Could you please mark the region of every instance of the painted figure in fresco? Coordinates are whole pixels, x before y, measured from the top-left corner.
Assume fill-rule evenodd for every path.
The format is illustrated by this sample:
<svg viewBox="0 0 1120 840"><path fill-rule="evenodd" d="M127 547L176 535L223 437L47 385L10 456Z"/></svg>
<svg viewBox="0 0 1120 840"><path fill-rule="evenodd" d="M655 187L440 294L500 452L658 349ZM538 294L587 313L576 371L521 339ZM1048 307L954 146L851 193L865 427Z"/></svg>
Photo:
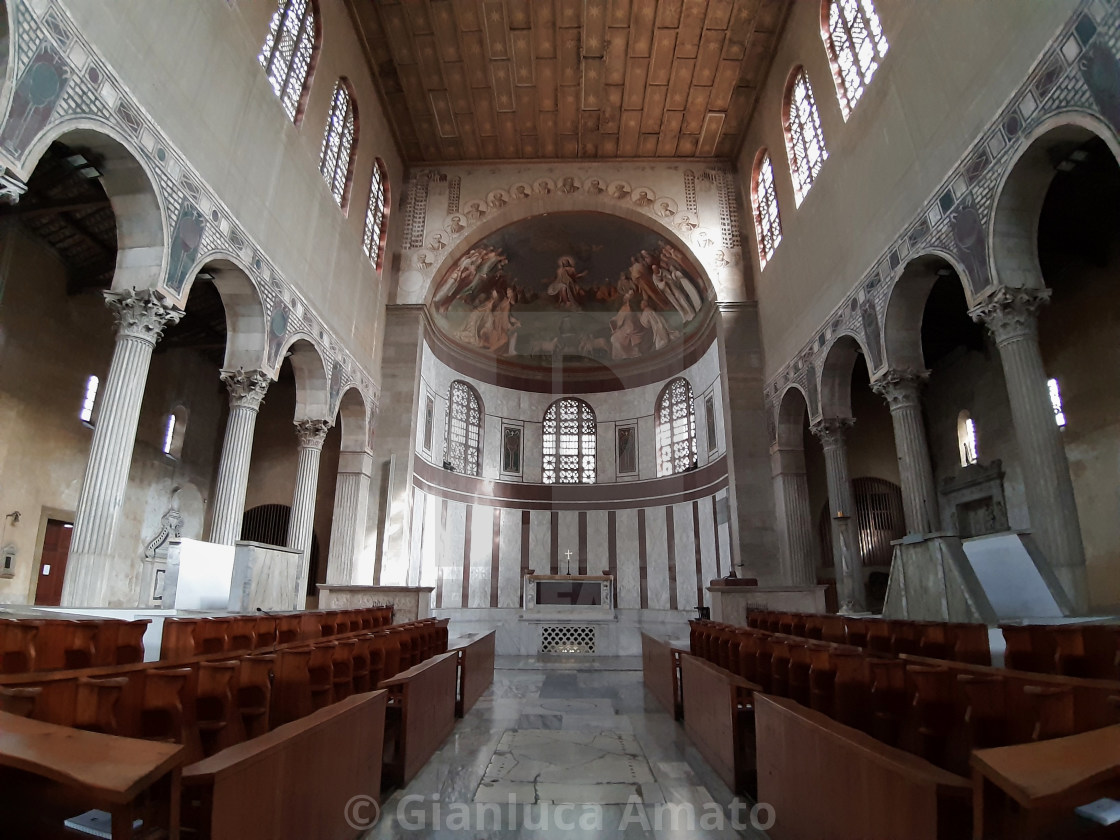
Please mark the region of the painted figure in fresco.
<svg viewBox="0 0 1120 840"><path fill-rule="evenodd" d="M604 192L604 187L601 181L597 178L593 178L588 181L585 187L586 192L591 195L597 195Z"/></svg>
<svg viewBox="0 0 1120 840"><path fill-rule="evenodd" d="M463 326L455 336L462 343L479 347L485 346L483 336L490 333L493 317L493 310L497 302L498 294L496 288L487 296L482 298L470 314Z"/></svg>
<svg viewBox="0 0 1120 840"><path fill-rule="evenodd" d="M702 308L703 300L691 276L686 273L678 267L673 266L669 269L668 273L671 281L677 288L680 293L690 301L692 308L698 312Z"/></svg>
<svg viewBox="0 0 1120 840"><path fill-rule="evenodd" d="M611 193L613 197L619 200L624 200L630 195L630 191L626 185L621 183L617 183Z"/></svg>
<svg viewBox="0 0 1120 840"><path fill-rule="evenodd" d="M653 198L646 189L641 189L634 195L634 203L639 207L646 207L651 206L654 202Z"/></svg>
<svg viewBox="0 0 1120 840"><path fill-rule="evenodd" d="M446 313L452 302L458 297L459 293L473 281L476 269L481 262L486 249L479 249L475 248L461 257L453 268L449 270L443 282L433 296L433 303L437 311L441 313Z"/></svg>
<svg viewBox="0 0 1120 840"><path fill-rule="evenodd" d="M661 349L680 336L678 331L670 329L664 318L656 311L651 308L648 301L643 298L640 305L641 311L639 318L640 323L649 331L653 338L655 351Z"/></svg>
<svg viewBox="0 0 1120 840"><path fill-rule="evenodd" d="M495 284L499 270L509 261L499 249L490 247L483 250L482 260L475 271L473 280L462 292L461 297L465 299L486 291Z"/></svg>
<svg viewBox="0 0 1120 840"><path fill-rule="evenodd" d="M662 200L658 203L657 214L664 218L668 218L674 215L674 211L668 200Z"/></svg>
<svg viewBox="0 0 1120 840"><path fill-rule="evenodd" d="M577 296L579 291L577 281L581 279L586 275L586 271L577 273L575 269L574 257L566 255L559 258L555 278L547 288L547 294L555 296L559 305L569 308L578 308Z"/></svg>
<svg viewBox="0 0 1120 840"><path fill-rule="evenodd" d="M511 355L516 353L516 345L518 330L521 325L520 321L511 314L512 308L516 298L516 290L510 286L506 291L504 297L498 302L491 319L489 327L483 336L484 346L493 351ZM496 289L491 296L498 294Z"/></svg>
<svg viewBox="0 0 1120 840"><path fill-rule="evenodd" d="M666 277L659 264L655 263L651 266L652 281L655 287L665 295L673 306L678 311L685 322L689 321L696 315L696 311L691 307L687 298L677 287L676 283Z"/></svg>
<svg viewBox="0 0 1120 840"><path fill-rule="evenodd" d="M458 215L452 216L448 226L449 233L457 234L465 230L462 217Z"/></svg>
<svg viewBox="0 0 1120 840"><path fill-rule="evenodd" d="M571 194L575 192L580 188L575 184L574 177L570 176L565 176L561 181L558 188L560 191L566 194Z"/></svg>
<svg viewBox="0 0 1120 840"><path fill-rule="evenodd" d="M471 223L477 223L486 214L486 210L480 201L472 201L469 206L465 214L467 221Z"/></svg>
<svg viewBox="0 0 1120 840"><path fill-rule="evenodd" d="M529 198L528 186L524 184L518 184L513 187L512 192L513 198L518 199Z"/></svg>
<svg viewBox="0 0 1120 840"><path fill-rule="evenodd" d="M489 203L492 208L497 209L504 207L508 202L501 192L493 192L489 198Z"/></svg>
<svg viewBox="0 0 1120 840"><path fill-rule="evenodd" d="M640 357L639 347L645 334L640 322L640 317L631 307L632 295L628 294L623 297L623 303L615 317L611 319L610 324L612 332L611 339L611 357L616 360L621 359Z"/></svg>
<svg viewBox="0 0 1120 840"><path fill-rule="evenodd" d="M649 299L656 303L660 307L665 308L669 306L669 301L654 285L650 268L638 255L631 258L630 279L639 291Z"/></svg>

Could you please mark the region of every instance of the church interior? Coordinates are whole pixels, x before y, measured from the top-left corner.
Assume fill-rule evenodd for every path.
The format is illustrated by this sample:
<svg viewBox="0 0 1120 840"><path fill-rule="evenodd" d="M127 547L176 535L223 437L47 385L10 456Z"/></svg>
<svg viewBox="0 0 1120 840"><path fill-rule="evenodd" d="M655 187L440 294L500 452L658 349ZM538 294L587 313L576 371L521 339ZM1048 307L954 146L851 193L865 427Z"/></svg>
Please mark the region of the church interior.
<svg viewBox="0 0 1120 840"><path fill-rule="evenodd" d="M0 0L0 825L10 837L263 838L925 838L1116 837L1120 822L1120 30L1115 0Z"/></svg>

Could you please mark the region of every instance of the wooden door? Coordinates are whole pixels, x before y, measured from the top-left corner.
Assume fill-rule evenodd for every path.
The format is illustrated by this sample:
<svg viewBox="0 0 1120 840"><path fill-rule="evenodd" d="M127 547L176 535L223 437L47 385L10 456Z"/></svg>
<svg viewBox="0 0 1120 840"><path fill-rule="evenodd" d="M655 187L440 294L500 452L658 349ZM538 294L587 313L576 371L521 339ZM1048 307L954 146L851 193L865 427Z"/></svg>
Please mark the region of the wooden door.
<svg viewBox="0 0 1120 840"><path fill-rule="evenodd" d="M72 523L52 519L48 519L40 565L35 601L35 605L60 606L63 585L72 533Z"/></svg>

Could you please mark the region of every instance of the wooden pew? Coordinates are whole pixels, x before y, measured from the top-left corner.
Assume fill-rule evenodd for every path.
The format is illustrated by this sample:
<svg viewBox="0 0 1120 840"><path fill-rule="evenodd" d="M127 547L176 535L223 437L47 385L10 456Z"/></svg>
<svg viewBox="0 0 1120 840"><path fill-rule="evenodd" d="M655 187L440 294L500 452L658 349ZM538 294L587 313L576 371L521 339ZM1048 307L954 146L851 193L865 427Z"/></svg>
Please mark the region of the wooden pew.
<svg viewBox="0 0 1120 840"><path fill-rule="evenodd" d="M1049 837L1115 837L1115 830L1097 826L1095 831L1073 813L1075 807L1106 797L1120 798L1120 725L1041 742L974 751L971 760L973 771L974 840Z"/></svg>
<svg viewBox="0 0 1120 840"><path fill-rule="evenodd" d="M39 632L39 625L8 619L0 619L0 674L16 674L36 670L36 638Z"/></svg>
<svg viewBox="0 0 1120 840"><path fill-rule="evenodd" d="M665 710L677 720L682 718L682 700L680 690L680 656L686 652L675 648L666 641L645 632L641 633L644 684Z"/></svg>
<svg viewBox="0 0 1120 840"><path fill-rule="evenodd" d="M681 654L680 659L684 728L699 751L732 791L753 793L755 786L755 752L752 702L755 692L761 691L759 686L691 654Z"/></svg>
<svg viewBox="0 0 1120 840"><path fill-rule="evenodd" d="M354 796L367 796L379 802L387 691L354 695L297 721L283 725L259 738L230 748L183 769L183 823L201 840L352 840L359 834L347 824L347 804Z"/></svg>
<svg viewBox="0 0 1120 840"><path fill-rule="evenodd" d="M458 694L456 705L456 716L462 718L493 683L495 658L495 631L490 631L482 635L450 648L457 653L459 673ZM432 633L433 646L435 640Z"/></svg>
<svg viewBox="0 0 1120 840"><path fill-rule="evenodd" d="M41 840L81 836L63 827L63 821L95 807L112 813L112 838L132 838L134 818L143 818L146 828L161 827L169 840L179 839L180 769L183 759L183 747L76 730L0 712L0 808L5 836Z"/></svg>
<svg viewBox="0 0 1120 840"><path fill-rule="evenodd" d="M458 653L448 652L434 657L381 682L379 687L388 690L389 697L386 715L383 777L386 784L402 786L410 781L451 733L455 724Z"/></svg>
<svg viewBox="0 0 1120 840"><path fill-rule="evenodd" d="M967 779L937 768L920 758L881 743L871 737L790 700L766 695L755 695L754 706L758 769L758 801L771 805L777 821L767 832L775 840L955 840L968 836L971 787Z"/></svg>

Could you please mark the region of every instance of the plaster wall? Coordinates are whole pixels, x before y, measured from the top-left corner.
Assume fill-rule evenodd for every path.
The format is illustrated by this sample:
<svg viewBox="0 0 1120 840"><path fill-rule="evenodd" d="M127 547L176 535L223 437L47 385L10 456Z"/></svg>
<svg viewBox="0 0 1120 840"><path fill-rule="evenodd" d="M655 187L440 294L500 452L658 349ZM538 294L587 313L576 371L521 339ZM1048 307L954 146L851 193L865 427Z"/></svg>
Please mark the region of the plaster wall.
<svg viewBox="0 0 1120 840"><path fill-rule="evenodd" d="M1076 6L1074 0L1035 3L1001 0L982 2L916 3L905 0L879 0L875 3L890 47L877 72L845 123L820 35L820 3L794 3L738 159L738 174L748 203L753 162L760 147L769 148L773 162L784 238L764 270L760 270L750 211L744 215L744 245L760 307L766 378L782 368L820 329L843 298L909 222L992 117L1027 75L1027 71ZM782 101L788 76L795 66L804 65L812 86L829 155L801 207L796 207L782 127Z"/></svg>
<svg viewBox="0 0 1120 840"><path fill-rule="evenodd" d="M20 510L20 523L3 520L0 542L17 548L16 576L0 580L0 603L33 603L46 517L72 521L89 452L93 429L78 418L88 376L98 375L103 387L113 351L115 331L112 318L99 293L66 295L66 270L52 250L15 225L0 232L3 256L0 260L0 506L4 513ZM225 395L213 364L193 351L173 350L154 355L149 374L121 520L117 524L114 548L120 552L119 565L109 585L109 606L134 606L137 602L145 544L158 533L176 486L183 519L183 537L203 539L208 523L208 504L224 427ZM181 458L171 458L161 452L168 413L181 405L188 411Z"/></svg>
<svg viewBox="0 0 1120 840"><path fill-rule="evenodd" d="M391 200L403 195L404 169L343 0L320 0L322 43L301 122L293 126L271 88L257 58L277 5L276 0L243 0L233 3L157 0L65 0L66 9L161 128L182 151L284 275L314 304L337 340L376 371L385 300L383 281L362 251L363 226L375 156L386 164ZM323 132L336 80L346 75L355 89L359 122L353 180L348 213L339 209L318 169ZM390 211L387 265L391 264L399 217Z"/></svg>

